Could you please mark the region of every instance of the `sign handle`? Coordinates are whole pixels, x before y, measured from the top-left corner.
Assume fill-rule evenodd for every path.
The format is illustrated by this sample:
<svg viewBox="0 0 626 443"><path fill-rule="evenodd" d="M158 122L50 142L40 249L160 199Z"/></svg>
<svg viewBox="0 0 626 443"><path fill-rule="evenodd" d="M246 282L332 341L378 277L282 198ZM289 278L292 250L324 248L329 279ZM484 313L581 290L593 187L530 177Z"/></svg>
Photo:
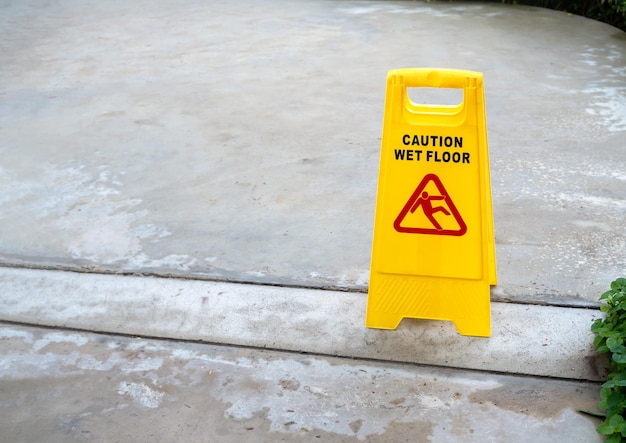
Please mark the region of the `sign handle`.
<svg viewBox="0 0 626 443"><path fill-rule="evenodd" d="M482 74L473 71L446 69L423 68L403 69L402 71L404 82L406 87L421 87L444 88L452 88L463 89L467 87L473 87L482 85Z"/></svg>

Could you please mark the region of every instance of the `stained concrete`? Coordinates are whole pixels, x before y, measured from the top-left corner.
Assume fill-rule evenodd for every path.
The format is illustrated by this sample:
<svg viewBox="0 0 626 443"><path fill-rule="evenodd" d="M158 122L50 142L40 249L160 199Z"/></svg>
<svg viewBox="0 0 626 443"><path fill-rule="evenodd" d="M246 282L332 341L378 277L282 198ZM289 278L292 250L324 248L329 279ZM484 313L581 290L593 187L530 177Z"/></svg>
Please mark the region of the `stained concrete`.
<svg viewBox="0 0 626 443"><path fill-rule="evenodd" d="M457 370L326 357L192 343L150 340L124 336L102 335L0 324L0 425L3 441L19 442L122 441L145 442L355 442L529 442L600 442L604 439L594 430L600 420L578 412L597 409L599 386L595 384L509 376Z"/></svg>
<svg viewBox="0 0 626 443"><path fill-rule="evenodd" d="M134 272L241 281L366 290L367 286L386 70L395 68L433 66L477 70L485 74L499 284L492 292L494 300L594 306L607 285L625 269L626 166L626 40L623 32L602 23L545 9L465 2L251 1L224 2L183 0L108 2L66 0L58 2L0 2L0 264L104 272Z"/></svg>

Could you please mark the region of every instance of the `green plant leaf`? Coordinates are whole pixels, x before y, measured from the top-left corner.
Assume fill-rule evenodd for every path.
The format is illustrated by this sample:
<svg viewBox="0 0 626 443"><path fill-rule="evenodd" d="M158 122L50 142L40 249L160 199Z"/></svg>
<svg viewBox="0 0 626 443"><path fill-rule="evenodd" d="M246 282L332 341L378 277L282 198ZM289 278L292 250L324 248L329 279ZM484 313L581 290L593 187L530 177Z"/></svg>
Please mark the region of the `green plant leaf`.
<svg viewBox="0 0 626 443"><path fill-rule="evenodd" d="M613 381L619 381L626 380L626 373L623 372L618 374L613 377Z"/></svg>
<svg viewBox="0 0 626 443"><path fill-rule="evenodd" d="M601 295L600 299L605 300L600 309L606 313L605 318L596 319L591 326L591 330L596 336L593 343L597 353L609 352L611 356L608 380L601 385L599 408L606 411L605 419L597 428L597 432L608 437L604 442L613 443L622 443L622 437L626 437L626 422L624 418L626 407L626 278L620 278L611 283L611 290L607 291Z"/></svg>
<svg viewBox="0 0 626 443"><path fill-rule="evenodd" d="M621 436L618 434L614 434L606 438L604 443L621 443L622 441ZM603 434L606 435L608 434Z"/></svg>
<svg viewBox="0 0 626 443"><path fill-rule="evenodd" d="M608 396L607 401L607 409L609 408L613 408L619 405L623 402L625 398L623 394L619 392L615 391L614 391Z"/></svg>
<svg viewBox="0 0 626 443"><path fill-rule="evenodd" d="M614 415L609 417L599 425L596 429L599 434L604 435L611 436L612 439L618 427L623 428L624 419L619 415ZM620 442L622 437L618 434L616 434L619 439L614 441ZM621 433L621 429L617 432ZM605 441L609 441L609 437Z"/></svg>
<svg viewBox="0 0 626 443"><path fill-rule="evenodd" d="M600 397L602 401L601 403L604 402L604 405L600 404L600 409L606 410L608 407L606 403L612 392L613 392L612 389L607 388L603 387L600 391Z"/></svg>
<svg viewBox="0 0 626 443"><path fill-rule="evenodd" d="M599 425L598 425L596 429L599 434L604 435L610 435L614 433L615 427L608 422L608 420L606 420Z"/></svg>
<svg viewBox="0 0 626 443"><path fill-rule="evenodd" d="M611 283L611 286L610 284L611 289L616 290L626 289L626 278L617 278L616 280Z"/></svg>
<svg viewBox="0 0 626 443"><path fill-rule="evenodd" d="M605 329L604 321L601 319L597 319L592 323L591 327L591 331L595 333L597 333Z"/></svg>
<svg viewBox="0 0 626 443"><path fill-rule="evenodd" d="M615 352L615 349L618 349L620 346L623 347L623 341L622 339L617 332L611 334L611 336L607 338L607 345L612 352Z"/></svg>

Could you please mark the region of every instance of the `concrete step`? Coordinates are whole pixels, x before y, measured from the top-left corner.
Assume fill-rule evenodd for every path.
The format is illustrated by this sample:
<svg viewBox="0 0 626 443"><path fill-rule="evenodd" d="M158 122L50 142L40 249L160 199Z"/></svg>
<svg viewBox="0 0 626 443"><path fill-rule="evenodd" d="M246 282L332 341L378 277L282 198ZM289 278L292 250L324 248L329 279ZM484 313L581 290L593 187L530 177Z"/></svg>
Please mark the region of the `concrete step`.
<svg viewBox="0 0 626 443"><path fill-rule="evenodd" d="M486 338L461 336L450 322L405 319L395 331L368 329L364 326L367 297L364 293L182 279L119 275L109 275L15 268L0 268L0 320L28 324L149 337L167 338L311 353L315 354L411 363L516 374L596 381L602 380L606 374L607 359L595 353L590 325L601 314L599 310L509 303L492 303L492 337Z"/></svg>

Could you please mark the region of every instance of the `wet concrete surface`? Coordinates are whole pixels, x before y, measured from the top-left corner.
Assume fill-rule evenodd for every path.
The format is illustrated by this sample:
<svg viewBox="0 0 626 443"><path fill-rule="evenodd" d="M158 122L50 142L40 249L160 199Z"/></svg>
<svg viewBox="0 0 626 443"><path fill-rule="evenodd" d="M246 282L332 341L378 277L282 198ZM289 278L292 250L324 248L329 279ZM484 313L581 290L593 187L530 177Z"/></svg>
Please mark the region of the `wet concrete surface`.
<svg viewBox="0 0 626 443"><path fill-rule="evenodd" d="M486 442L601 441L594 428L599 421L577 411L597 407L599 385L592 383L258 349L280 334L285 349L344 349L358 343L357 353L410 362L426 340L439 352L432 362L449 365L484 359L486 369L509 364L521 353L531 354L529 371L565 369L565 378L602 378L589 346L589 322L599 311L541 306L597 307L597 298L626 267L626 174L626 99L626 34L604 24L550 10L468 2L280 1L199 2L195 0L0 2L0 264L37 277L2 282L2 319L57 325L58 330L4 323L0 327L0 428L6 441L179 441ZM364 294L318 291L320 303L314 310L306 289L269 287L274 296L253 306L242 295L264 296L258 289L237 290L236 305L168 317L183 293L169 284L143 282L108 295L101 279L122 277L91 275L78 287L67 271L53 286L40 268L100 273L153 275L363 291L367 289L386 71L393 68L430 66L476 70L485 74L499 286L492 289L492 299L513 302L495 312L496 334L490 341L472 341L474 355L448 324L410 321L385 334L354 326L320 338L310 331L331 326L340 311L360 325ZM239 347L63 330L81 317L100 315L99 329L106 332L135 329L138 336L183 321L169 337L185 338L206 331L184 322L223 316L211 326L223 340L240 339ZM182 292L198 303L211 300L204 287ZM538 335L550 330L551 322L570 331L559 337ZM250 335L219 328L238 322ZM511 351L490 359L500 344ZM537 351L555 347L553 360ZM77 298L62 304L63 293ZM378 333L378 342L361 339Z"/></svg>
<svg viewBox="0 0 626 443"><path fill-rule="evenodd" d="M3 441L21 442L116 441L153 442L180 441L217 442L400 442L599 442L603 440L594 430L600 420L577 411L597 409L599 384L502 375L423 366L357 360L236 347L29 327L0 323L0 425Z"/></svg>
<svg viewBox="0 0 626 443"><path fill-rule="evenodd" d="M104 272L126 272L356 290L367 289L386 71L393 68L434 66L482 71L485 77L499 285L492 290L494 300L593 306L611 281L625 269L626 216L626 108L626 35L608 25L550 10L468 2L242 1L226 4L214 1L103 2L66 0L59 2L0 2L0 166L0 264Z"/></svg>

